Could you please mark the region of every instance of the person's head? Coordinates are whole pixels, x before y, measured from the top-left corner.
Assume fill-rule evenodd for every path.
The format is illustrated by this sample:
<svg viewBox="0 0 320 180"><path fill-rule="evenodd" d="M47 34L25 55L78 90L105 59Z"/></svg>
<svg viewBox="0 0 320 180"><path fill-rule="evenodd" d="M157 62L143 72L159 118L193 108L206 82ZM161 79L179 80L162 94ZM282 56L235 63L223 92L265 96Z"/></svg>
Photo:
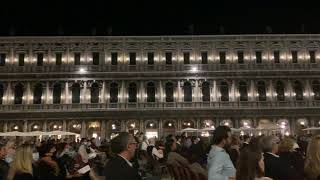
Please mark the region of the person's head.
<svg viewBox="0 0 320 180"><path fill-rule="evenodd" d="M227 126L220 126L216 128L213 133L213 143L214 145L218 145L222 147L223 147L230 144L231 142L231 129Z"/></svg>
<svg viewBox="0 0 320 180"><path fill-rule="evenodd" d="M137 142L132 134L130 134L126 132L121 132L120 134L111 140L111 148L112 152L116 154L120 154L123 156L125 156L129 160L134 157L137 146Z"/></svg>
<svg viewBox="0 0 320 180"><path fill-rule="evenodd" d="M270 152L275 154L278 153L278 143L279 143L277 139L273 136L266 136L261 139L261 143L263 151L264 152Z"/></svg>
<svg viewBox="0 0 320 180"><path fill-rule="evenodd" d="M264 161L263 157L262 152L256 149L253 149L249 147L246 147L241 151L237 166L236 179L239 180L254 180L255 178L259 178L263 176L264 174Z"/></svg>
<svg viewBox="0 0 320 180"><path fill-rule="evenodd" d="M282 152L292 152L294 149L294 143L295 143L293 139L289 138L285 138L281 141L280 142L279 146L279 150L280 154Z"/></svg>
<svg viewBox="0 0 320 180"><path fill-rule="evenodd" d="M88 142L86 138L82 138L80 142L81 144L86 145L87 145Z"/></svg>
<svg viewBox="0 0 320 180"><path fill-rule="evenodd" d="M243 136L243 141L247 143L251 142L250 141L250 136L246 135Z"/></svg>
<svg viewBox="0 0 320 180"><path fill-rule="evenodd" d="M165 144L166 148L165 146L166 149L167 154L168 153L172 151L176 151L177 149L176 140L173 138L169 139L168 138Z"/></svg>
<svg viewBox="0 0 320 180"><path fill-rule="evenodd" d="M8 180L12 180L16 172L17 173L25 173L32 174L33 172L32 167L32 163L33 157L32 159L33 148L31 145L23 144L16 149L15 155L11 164L8 176Z"/></svg>
<svg viewBox="0 0 320 180"><path fill-rule="evenodd" d="M313 179L317 179L317 178L320 174L320 135L316 135L318 136L313 137L310 142L307 149L306 157L305 161L305 165L304 169L306 174L308 178Z"/></svg>
<svg viewBox="0 0 320 180"><path fill-rule="evenodd" d="M240 145L240 140L239 136L235 135L232 135L231 137L231 141L230 145Z"/></svg>
<svg viewBox="0 0 320 180"><path fill-rule="evenodd" d="M156 141L155 138L150 138L149 140L149 144L154 145L155 145Z"/></svg>
<svg viewBox="0 0 320 180"><path fill-rule="evenodd" d="M43 144L39 149L39 155L41 158L46 157L52 157L56 151L56 148L54 144L50 143L45 143L47 144Z"/></svg>

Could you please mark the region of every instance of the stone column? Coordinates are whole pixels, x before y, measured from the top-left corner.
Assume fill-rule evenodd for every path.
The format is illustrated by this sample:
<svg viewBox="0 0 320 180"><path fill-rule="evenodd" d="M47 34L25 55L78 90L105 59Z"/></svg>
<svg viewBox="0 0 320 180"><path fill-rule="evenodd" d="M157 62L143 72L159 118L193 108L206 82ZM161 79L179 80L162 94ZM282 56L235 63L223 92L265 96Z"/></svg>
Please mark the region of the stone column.
<svg viewBox="0 0 320 180"><path fill-rule="evenodd" d="M256 101L257 99L257 92L255 88L255 84L254 80L251 80L250 83L250 88L249 93L252 94L248 97L250 97L249 100L250 101Z"/></svg>
<svg viewBox="0 0 320 180"><path fill-rule="evenodd" d="M295 100L294 92L295 94L294 90L293 92L292 84L290 80L288 80L287 83L287 89L285 90L285 94L287 94L286 98L289 98L290 102L292 100Z"/></svg>
<svg viewBox="0 0 320 180"><path fill-rule="evenodd" d="M86 138L87 137L86 128L86 124L85 120L82 120L81 127L81 138Z"/></svg>
<svg viewBox="0 0 320 180"><path fill-rule="evenodd" d="M218 93L217 84L216 80L213 80L212 83L213 84L212 91L212 96L211 100L215 102L218 101L218 96L217 98Z"/></svg>
<svg viewBox="0 0 320 180"><path fill-rule="evenodd" d="M177 82L177 91L176 89L177 93L176 92L177 96L178 97L174 97L176 98L176 102L183 102L183 96L184 98L183 93L181 87L181 82L179 79Z"/></svg>
<svg viewBox="0 0 320 180"><path fill-rule="evenodd" d="M230 100L233 101L237 101L237 94L236 89L235 80L232 80L232 82L231 89L229 95L230 93Z"/></svg>
<svg viewBox="0 0 320 180"><path fill-rule="evenodd" d="M53 96L52 98L52 93L50 91L49 83L47 80L46 84L45 91L44 95L45 93L44 103L47 104L52 104Z"/></svg>
<svg viewBox="0 0 320 180"><path fill-rule="evenodd" d="M160 139L163 135L163 119L161 118L159 119L158 128L159 137Z"/></svg>
<svg viewBox="0 0 320 180"><path fill-rule="evenodd" d="M140 100L139 98L138 102L143 102L141 103L146 102L145 97L145 91L144 82L142 81L140 81L140 89L139 87L138 91L140 95Z"/></svg>
<svg viewBox="0 0 320 180"><path fill-rule="evenodd" d="M6 99L4 99L4 104L13 104L14 98L13 90L12 88L12 84L13 83L9 82L8 81L7 86L5 93L4 92L4 97L6 97Z"/></svg>
<svg viewBox="0 0 320 180"><path fill-rule="evenodd" d="M106 124L106 120L102 120L101 123L101 140L104 140L106 137L106 127L107 129Z"/></svg>
<svg viewBox="0 0 320 180"><path fill-rule="evenodd" d="M120 95L121 97L120 102L125 103L127 102L127 96L125 84L125 81L123 81L121 82Z"/></svg>
<svg viewBox="0 0 320 180"><path fill-rule="evenodd" d="M3 130L4 132L8 132L8 122L6 121L5 120Z"/></svg>
<svg viewBox="0 0 320 180"><path fill-rule="evenodd" d="M269 92L269 95L268 100L273 101L274 101L275 95L274 97L275 93L275 90L273 86L273 81L271 80L269 80L269 86L267 92L268 94Z"/></svg>
<svg viewBox="0 0 320 180"><path fill-rule="evenodd" d="M63 131L67 131L67 123L65 119L63 121L63 126L62 127Z"/></svg>
<svg viewBox="0 0 320 180"><path fill-rule="evenodd" d="M25 83L27 84L26 91L23 96L24 96L24 99L22 104L34 104L32 103L33 97L32 93L33 94L32 92L31 94L31 87L30 82Z"/></svg>
<svg viewBox="0 0 320 180"><path fill-rule="evenodd" d="M47 120L44 120L43 125L42 131L47 132Z"/></svg>
<svg viewBox="0 0 320 180"><path fill-rule="evenodd" d="M101 87L99 102L102 103L106 103L107 98L105 97L107 96L106 93L106 83L104 80L102 83L102 89Z"/></svg>
<svg viewBox="0 0 320 180"><path fill-rule="evenodd" d="M160 79L159 84L159 92L157 92L158 96L158 101L161 102L165 102L165 100L164 96L165 96L162 82Z"/></svg>
<svg viewBox="0 0 320 180"><path fill-rule="evenodd" d="M81 91L83 92L79 94L82 94L80 95L81 99L80 98L80 103L85 104L83 103L88 103L88 99L91 99L89 98L88 98L87 87L87 83L85 80L83 83L83 87Z"/></svg>
<svg viewBox="0 0 320 180"><path fill-rule="evenodd" d="M145 130L144 121L142 117L139 121L139 130L140 132L144 132L145 134Z"/></svg>
<svg viewBox="0 0 320 180"><path fill-rule="evenodd" d="M310 80L306 80L305 83L304 94L304 98L307 100L312 101L313 97L312 96L312 91L313 93L312 88L310 84Z"/></svg>
<svg viewBox="0 0 320 180"><path fill-rule="evenodd" d="M202 101L201 98L201 93L199 85L199 81L197 80L196 79L195 84L193 95L194 94L193 102L197 102Z"/></svg>
<svg viewBox="0 0 320 180"><path fill-rule="evenodd" d="M66 81L65 83L64 96L65 97L64 102L65 104L69 104L71 101L71 96L69 94L69 82Z"/></svg>
<svg viewBox="0 0 320 180"><path fill-rule="evenodd" d="M28 124L27 120L24 120L23 128L23 132L28 132Z"/></svg>
<svg viewBox="0 0 320 180"><path fill-rule="evenodd" d="M121 131L126 131L126 121L124 120L120 120L121 126Z"/></svg>
<svg viewBox="0 0 320 180"><path fill-rule="evenodd" d="M289 119L291 134L293 135L297 133L296 130L295 126L296 126L295 118L294 117L290 117Z"/></svg>
<svg viewBox="0 0 320 180"><path fill-rule="evenodd" d="M180 118L178 118L176 122L177 124L177 129L175 130L180 131L182 128L182 119Z"/></svg>

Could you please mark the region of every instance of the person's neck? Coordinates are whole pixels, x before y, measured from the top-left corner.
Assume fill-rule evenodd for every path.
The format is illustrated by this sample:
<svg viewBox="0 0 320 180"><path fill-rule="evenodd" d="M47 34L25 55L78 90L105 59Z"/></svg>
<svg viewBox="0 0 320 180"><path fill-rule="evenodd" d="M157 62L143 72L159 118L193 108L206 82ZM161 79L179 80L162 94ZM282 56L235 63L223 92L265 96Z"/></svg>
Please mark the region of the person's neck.
<svg viewBox="0 0 320 180"><path fill-rule="evenodd" d="M126 152L122 152L117 155L119 155L129 161L130 161L131 158L130 157L128 153Z"/></svg>
<svg viewBox="0 0 320 180"><path fill-rule="evenodd" d="M215 146L217 146L221 148L224 148L225 145L222 143L218 144L215 144Z"/></svg>

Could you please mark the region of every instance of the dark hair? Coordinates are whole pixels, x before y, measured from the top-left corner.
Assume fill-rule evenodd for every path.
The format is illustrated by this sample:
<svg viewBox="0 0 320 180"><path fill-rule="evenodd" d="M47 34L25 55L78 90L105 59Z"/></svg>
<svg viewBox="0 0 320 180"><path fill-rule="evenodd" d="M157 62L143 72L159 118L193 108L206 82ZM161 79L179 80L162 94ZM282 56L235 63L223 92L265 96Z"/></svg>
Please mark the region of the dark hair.
<svg viewBox="0 0 320 180"><path fill-rule="evenodd" d="M120 134L111 140L111 151L116 154L118 154L122 152L126 149L126 147L128 144L128 142L130 134L127 132L121 132Z"/></svg>
<svg viewBox="0 0 320 180"><path fill-rule="evenodd" d="M243 138L244 141L248 140L250 137L248 135L244 135Z"/></svg>
<svg viewBox="0 0 320 180"><path fill-rule="evenodd" d="M256 149L248 147L246 147L241 151L240 156L237 164L236 179L239 180L253 180L257 177L259 178L263 176L265 174L259 166L259 161L261 160L262 156L262 152Z"/></svg>
<svg viewBox="0 0 320 180"><path fill-rule="evenodd" d="M228 138L228 132L231 132L231 129L227 126L220 126L216 128L213 133L213 144L219 144L223 141L221 140Z"/></svg>
<svg viewBox="0 0 320 180"><path fill-rule="evenodd" d="M46 143L40 146L38 150L39 152L39 157L41 157L41 158L46 156L47 152L48 154L52 148L55 147L55 144L49 142L47 143Z"/></svg>

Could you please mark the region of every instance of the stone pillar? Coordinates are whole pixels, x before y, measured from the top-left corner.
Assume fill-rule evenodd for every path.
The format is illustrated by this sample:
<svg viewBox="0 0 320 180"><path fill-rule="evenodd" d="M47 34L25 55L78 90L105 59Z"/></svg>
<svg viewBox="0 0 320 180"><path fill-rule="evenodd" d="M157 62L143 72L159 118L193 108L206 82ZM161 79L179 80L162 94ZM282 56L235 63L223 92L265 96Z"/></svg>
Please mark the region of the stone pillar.
<svg viewBox="0 0 320 180"><path fill-rule="evenodd" d="M175 130L180 131L182 128L182 120L183 119L179 118L177 120L177 129Z"/></svg>
<svg viewBox="0 0 320 180"><path fill-rule="evenodd" d="M240 128L240 123L238 118L237 118L235 119L234 120L234 127L236 128Z"/></svg>
<svg viewBox="0 0 320 180"><path fill-rule="evenodd" d="M232 80L232 82L231 89L229 95L230 93L230 100L233 101L237 101L237 94L236 89L235 80Z"/></svg>
<svg viewBox="0 0 320 180"><path fill-rule="evenodd" d="M288 80L287 83L287 91L286 89L285 94L287 94L286 98L289 98L290 102L292 100L295 100L294 92L295 94L294 90L293 92L292 84L290 80Z"/></svg>
<svg viewBox="0 0 320 180"><path fill-rule="evenodd" d="M196 118L196 124L195 128L197 129L201 129L201 122L200 118Z"/></svg>
<svg viewBox="0 0 320 180"><path fill-rule="evenodd" d="M23 132L28 132L28 124L27 120L24 120L23 128Z"/></svg>
<svg viewBox="0 0 320 180"><path fill-rule="evenodd" d="M3 130L4 132L8 132L8 122L6 121L5 120Z"/></svg>
<svg viewBox="0 0 320 180"><path fill-rule="evenodd" d="M34 93L31 93L31 87L30 82L25 83L27 84L26 91L23 96L24 96L24 99L22 104L33 104L32 99L33 101L33 96L32 94Z"/></svg>
<svg viewBox="0 0 320 180"><path fill-rule="evenodd" d="M91 99L89 98L88 97L87 88L87 83L85 80L83 83L83 87L81 91L83 92L79 93L82 95L80 95L81 99L80 97L80 103L85 104L83 103L88 103L88 98L89 100Z"/></svg>
<svg viewBox="0 0 320 180"><path fill-rule="evenodd" d="M106 120L102 120L101 123L101 140L107 139L106 138L106 128L107 130L106 124Z"/></svg>
<svg viewBox="0 0 320 180"><path fill-rule="evenodd" d="M158 96L158 101L161 102L165 102L165 100L164 96L165 96L162 82L160 79L159 84L159 92L157 92Z"/></svg>
<svg viewBox="0 0 320 180"><path fill-rule="evenodd" d="M248 97L250 97L249 100L250 101L256 101L257 99L257 92L255 88L255 84L254 80L251 80L250 83L250 88L249 93L252 94Z"/></svg>
<svg viewBox="0 0 320 180"><path fill-rule="evenodd" d="M197 102L202 101L201 96L202 93L201 93L199 85L199 81L197 80L195 81L194 94L193 92L194 95L193 102Z"/></svg>
<svg viewBox="0 0 320 180"><path fill-rule="evenodd" d="M86 128L86 124L85 120L82 120L81 127L81 138L86 138L87 136Z"/></svg>
<svg viewBox="0 0 320 180"><path fill-rule="evenodd" d="M52 104L53 96L52 98L52 93L50 91L49 83L47 80L46 84L45 89L44 93L45 91L44 95L45 93L44 103L47 104Z"/></svg>
<svg viewBox="0 0 320 180"><path fill-rule="evenodd" d="M296 127L295 129L296 125L295 118L294 117L290 117L289 119L291 134L293 135L297 134L296 129Z"/></svg>
<svg viewBox="0 0 320 180"><path fill-rule="evenodd" d="M45 132L47 132L47 120L44 120L43 125L42 131Z"/></svg>
<svg viewBox="0 0 320 180"><path fill-rule="evenodd" d="M159 119L158 128L159 137L160 139L163 135L163 119L161 118Z"/></svg>
<svg viewBox="0 0 320 180"><path fill-rule="evenodd" d="M183 93L181 87L181 82L179 79L177 82L177 97L174 98L176 98L176 102L183 102L183 96L184 98Z"/></svg>
<svg viewBox="0 0 320 180"><path fill-rule="evenodd" d="M124 120L122 120L120 121L121 125L121 131L126 131L126 121Z"/></svg>
<svg viewBox="0 0 320 180"><path fill-rule="evenodd" d="M139 130L140 132L144 132L145 133L144 119L143 121L142 117L139 121Z"/></svg>
<svg viewBox="0 0 320 180"><path fill-rule="evenodd" d="M65 100L64 98L64 103L67 104L71 103L71 96L69 94L69 82L66 81L65 84L64 94Z"/></svg>
<svg viewBox="0 0 320 180"><path fill-rule="evenodd" d="M268 95L269 93L268 100L273 101L274 101L275 95L275 90L273 86L273 81L271 80L269 80L269 87L267 91Z"/></svg>
<svg viewBox="0 0 320 180"><path fill-rule="evenodd" d="M213 86L211 91L212 93L211 92L212 96L211 100L214 102L218 101L218 96L217 98L218 93L217 84L216 80L213 80L212 82Z"/></svg>
<svg viewBox="0 0 320 180"><path fill-rule="evenodd" d="M107 93L106 88L106 83L104 80L102 83L102 89L101 87L99 102L102 103L106 103L107 99L107 96L106 91Z"/></svg>
<svg viewBox="0 0 320 180"><path fill-rule="evenodd" d="M313 93L312 88L310 84L310 80L306 80L305 83L304 94L304 98L307 100L312 101L313 100L312 93L312 91Z"/></svg>
<svg viewBox="0 0 320 180"><path fill-rule="evenodd" d="M65 119L64 118L63 123L62 130L65 131L67 131L67 123Z"/></svg>
<svg viewBox="0 0 320 180"><path fill-rule="evenodd" d="M146 96L145 95L145 91L144 82L142 81L140 81L140 89L139 87L138 91L140 95L140 99L138 99L138 102L143 102L141 103L146 102L145 98Z"/></svg>
<svg viewBox="0 0 320 180"><path fill-rule="evenodd" d="M123 81L121 82L120 95L121 97L120 102L125 103L127 102L127 96L126 92L125 81Z"/></svg>
<svg viewBox="0 0 320 180"><path fill-rule="evenodd" d="M7 84L6 92L4 93L4 97L6 97L6 99L4 99L4 104L13 104L14 99L14 95L13 92L14 92L12 88L12 84L13 83L9 82Z"/></svg>

